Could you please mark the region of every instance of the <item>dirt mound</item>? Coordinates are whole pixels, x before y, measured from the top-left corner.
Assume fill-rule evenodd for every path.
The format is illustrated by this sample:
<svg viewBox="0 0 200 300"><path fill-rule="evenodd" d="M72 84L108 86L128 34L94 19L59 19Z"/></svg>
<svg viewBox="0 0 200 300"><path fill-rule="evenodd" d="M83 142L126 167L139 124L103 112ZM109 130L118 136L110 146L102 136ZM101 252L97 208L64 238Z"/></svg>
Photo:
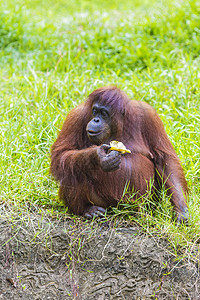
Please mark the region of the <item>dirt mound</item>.
<svg viewBox="0 0 200 300"><path fill-rule="evenodd" d="M186 260L177 260L176 255L171 252L166 240L151 237L143 233L136 227L121 227L115 230L110 223L102 223L102 224L87 222L77 218L76 222L70 219L61 221L41 217L37 220L29 215L12 221L0 220L0 240L1 244L0 253L0 299L39 299L81 299L85 300L98 299L192 299L200 299L199 293L200 289L199 266Z"/></svg>

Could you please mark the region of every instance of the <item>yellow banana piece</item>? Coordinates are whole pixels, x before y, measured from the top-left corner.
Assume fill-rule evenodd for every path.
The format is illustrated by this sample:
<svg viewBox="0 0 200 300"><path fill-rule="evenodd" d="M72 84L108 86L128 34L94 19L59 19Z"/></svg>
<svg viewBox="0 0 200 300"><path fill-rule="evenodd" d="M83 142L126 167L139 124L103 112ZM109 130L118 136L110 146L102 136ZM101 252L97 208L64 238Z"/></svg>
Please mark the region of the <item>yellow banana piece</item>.
<svg viewBox="0 0 200 300"><path fill-rule="evenodd" d="M121 142L115 141L111 141L110 143L110 147L112 147L108 150L112 150L117 151L122 153L120 154L131 153L131 151L125 148L127 147Z"/></svg>

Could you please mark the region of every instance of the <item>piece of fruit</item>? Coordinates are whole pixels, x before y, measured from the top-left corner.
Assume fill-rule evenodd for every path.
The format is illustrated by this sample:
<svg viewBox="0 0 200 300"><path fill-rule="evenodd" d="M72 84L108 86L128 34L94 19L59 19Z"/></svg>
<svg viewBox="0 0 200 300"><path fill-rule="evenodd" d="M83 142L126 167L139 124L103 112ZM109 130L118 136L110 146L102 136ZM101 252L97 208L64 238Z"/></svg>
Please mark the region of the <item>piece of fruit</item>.
<svg viewBox="0 0 200 300"><path fill-rule="evenodd" d="M121 154L130 153L131 153L131 151L125 148L127 147L121 142L115 141L111 141L110 144L111 148L108 150L113 150L121 152Z"/></svg>

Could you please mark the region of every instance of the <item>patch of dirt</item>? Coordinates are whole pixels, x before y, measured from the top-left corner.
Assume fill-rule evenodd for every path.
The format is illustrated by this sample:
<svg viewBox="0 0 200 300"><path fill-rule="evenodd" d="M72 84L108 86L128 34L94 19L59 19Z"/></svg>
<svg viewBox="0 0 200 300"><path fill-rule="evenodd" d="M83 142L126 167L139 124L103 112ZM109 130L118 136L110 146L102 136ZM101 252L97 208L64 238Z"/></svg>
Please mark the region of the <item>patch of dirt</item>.
<svg viewBox="0 0 200 300"><path fill-rule="evenodd" d="M23 299L27 300L52 299L68 299L95 300L140 299L191 299L196 300L200 299L200 286L199 265L186 259L179 261L170 249L168 242L164 239L154 238L143 233L136 227L121 227L115 230L110 223L101 224L86 222L78 218L74 220L68 219L60 221L49 218L35 217L30 215L9 221L1 219L0 224L0 299Z"/></svg>

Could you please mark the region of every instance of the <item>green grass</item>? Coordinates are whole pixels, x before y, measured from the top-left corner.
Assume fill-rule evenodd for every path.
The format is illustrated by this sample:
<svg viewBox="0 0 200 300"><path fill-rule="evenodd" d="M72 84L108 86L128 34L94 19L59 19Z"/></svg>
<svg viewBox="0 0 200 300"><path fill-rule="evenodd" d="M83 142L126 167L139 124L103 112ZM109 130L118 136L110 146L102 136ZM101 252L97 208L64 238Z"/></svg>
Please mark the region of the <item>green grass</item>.
<svg viewBox="0 0 200 300"><path fill-rule="evenodd" d="M137 222L150 233L167 234L172 244L190 245L200 238L199 198L200 190L200 67L200 4L196 1L141 1L102 1L67 1L9 0L0 3L0 92L0 155L1 159L0 172L1 201L17 209L33 205L38 211L43 207L60 217L66 210L57 198L57 185L49 175L49 154L50 148L65 117L69 110L86 99L87 95L95 89L104 85L115 84L122 88L133 99L146 101L157 109L184 168L190 191L189 205L190 215L190 225L177 228L171 220L172 211L166 196L154 214L141 208L140 213L135 215L130 205L114 210L115 216L121 216Z"/></svg>

